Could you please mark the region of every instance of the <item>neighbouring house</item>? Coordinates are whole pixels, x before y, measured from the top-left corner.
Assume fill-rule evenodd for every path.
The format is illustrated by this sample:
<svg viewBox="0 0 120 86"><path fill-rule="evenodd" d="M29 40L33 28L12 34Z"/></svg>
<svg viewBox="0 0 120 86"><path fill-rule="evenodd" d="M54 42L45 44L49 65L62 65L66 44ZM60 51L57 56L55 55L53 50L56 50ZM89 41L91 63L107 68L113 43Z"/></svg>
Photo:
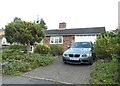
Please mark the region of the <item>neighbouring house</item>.
<svg viewBox="0 0 120 86"><path fill-rule="evenodd" d="M5 31L4 33L4 29L0 29L0 46L6 46L11 44L9 43L8 43L6 38L4 37Z"/></svg>
<svg viewBox="0 0 120 86"><path fill-rule="evenodd" d="M66 23L64 22L60 23L59 24L59 29L47 30L45 32L46 37L44 38L43 43L46 44L56 44L63 45L65 50L66 48L67 50L67 45L68 47L71 43L81 41L92 41L94 43L96 39L97 36L101 33L102 33L106 32L105 27L98 27L84 28L76 28L66 29Z"/></svg>

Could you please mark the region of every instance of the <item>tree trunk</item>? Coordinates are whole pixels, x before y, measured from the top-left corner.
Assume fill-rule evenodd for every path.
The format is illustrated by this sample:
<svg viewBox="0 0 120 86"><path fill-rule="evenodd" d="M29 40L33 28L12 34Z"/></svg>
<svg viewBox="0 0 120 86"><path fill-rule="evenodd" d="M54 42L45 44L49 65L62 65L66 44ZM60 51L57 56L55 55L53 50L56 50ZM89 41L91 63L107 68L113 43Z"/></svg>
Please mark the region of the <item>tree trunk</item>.
<svg viewBox="0 0 120 86"><path fill-rule="evenodd" d="M27 55L29 55L30 47L30 43L28 41L27 46Z"/></svg>

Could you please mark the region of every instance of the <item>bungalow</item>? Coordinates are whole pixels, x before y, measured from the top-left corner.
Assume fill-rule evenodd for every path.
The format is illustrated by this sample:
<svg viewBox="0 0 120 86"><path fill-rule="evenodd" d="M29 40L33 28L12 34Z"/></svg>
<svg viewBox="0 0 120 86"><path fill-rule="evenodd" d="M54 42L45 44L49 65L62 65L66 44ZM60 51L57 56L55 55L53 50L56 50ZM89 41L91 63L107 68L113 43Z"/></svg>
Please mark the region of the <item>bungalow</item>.
<svg viewBox="0 0 120 86"><path fill-rule="evenodd" d="M66 29L66 23L64 22L60 23L59 24L59 29L50 30L46 30L45 33L46 36L43 41L44 44L56 44L63 45L65 50L66 48L67 50L67 46L74 42L83 41L92 41L94 43L96 39L96 38L100 33L104 33L105 31L105 27L99 27L85 28L76 28Z"/></svg>

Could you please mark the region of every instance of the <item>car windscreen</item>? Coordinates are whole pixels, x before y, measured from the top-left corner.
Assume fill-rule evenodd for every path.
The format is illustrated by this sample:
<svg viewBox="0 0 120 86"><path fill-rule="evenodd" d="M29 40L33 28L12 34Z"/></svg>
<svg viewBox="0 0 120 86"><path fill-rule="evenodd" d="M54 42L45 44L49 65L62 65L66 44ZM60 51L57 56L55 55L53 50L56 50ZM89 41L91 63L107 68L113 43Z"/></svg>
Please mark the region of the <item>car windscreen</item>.
<svg viewBox="0 0 120 86"><path fill-rule="evenodd" d="M72 44L70 48L91 48L91 46L90 42L77 42L73 44Z"/></svg>

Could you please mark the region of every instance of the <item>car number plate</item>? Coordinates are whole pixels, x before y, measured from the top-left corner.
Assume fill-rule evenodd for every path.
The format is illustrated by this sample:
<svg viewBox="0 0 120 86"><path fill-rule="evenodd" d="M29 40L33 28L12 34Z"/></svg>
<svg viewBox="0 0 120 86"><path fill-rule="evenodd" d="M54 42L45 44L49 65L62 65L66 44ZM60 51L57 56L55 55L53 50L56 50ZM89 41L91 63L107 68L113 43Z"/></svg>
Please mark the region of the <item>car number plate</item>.
<svg viewBox="0 0 120 86"><path fill-rule="evenodd" d="M70 58L70 60L79 60L79 58Z"/></svg>

